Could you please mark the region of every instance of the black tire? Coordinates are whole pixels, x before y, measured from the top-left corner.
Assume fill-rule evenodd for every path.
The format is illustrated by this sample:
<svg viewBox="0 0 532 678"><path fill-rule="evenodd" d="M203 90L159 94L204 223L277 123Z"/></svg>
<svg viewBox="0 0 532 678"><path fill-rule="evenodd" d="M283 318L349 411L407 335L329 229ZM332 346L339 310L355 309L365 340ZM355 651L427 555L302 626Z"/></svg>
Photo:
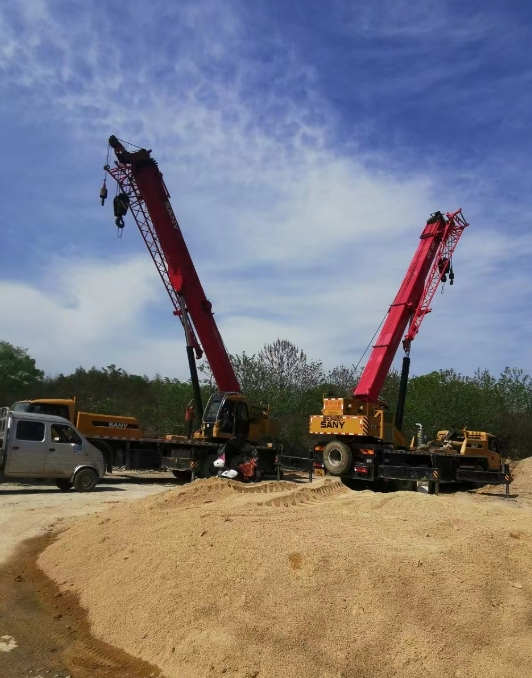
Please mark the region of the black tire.
<svg viewBox="0 0 532 678"><path fill-rule="evenodd" d="M84 468L77 472L74 478L74 487L76 491L81 492L89 492L93 490L97 484L99 480L98 474L94 469L88 468Z"/></svg>
<svg viewBox="0 0 532 678"><path fill-rule="evenodd" d="M401 480L395 479L391 481L391 491L410 491L417 492L417 482L413 480Z"/></svg>
<svg viewBox="0 0 532 678"><path fill-rule="evenodd" d="M343 484L348 488L354 491L361 491L370 489L371 484L365 481L359 479L347 478L342 478L341 480Z"/></svg>
<svg viewBox="0 0 532 678"><path fill-rule="evenodd" d="M353 461L353 454L349 447L345 444L339 441L334 440L327 444L323 451L323 461L325 468L330 475L338 476L344 473L351 468Z"/></svg>
<svg viewBox="0 0 532 678"><path fill-rule="evenodd" d="M57 479L56 481L56 485L60 491L64 492L68 491L73 487L73 483L68 479Z"/></svg>
<svg viewBox="0 0 532 678"><path fill-rule="evenodd" d="M183 480L190 479L191 473L191 471L187 470L171 470L171 472L176 479Z"/></svg>
<svg viewBox="0 0 532 678"><path fill-rule="evenodd" d="M201 463L199 477L204 478L208 478L217 476L219 469L213 466L214 461L219 457L216 453L212 453L207 456Z"/></svg>
<svg viewBox="0 0 532 678"><path fill-rule="evenodd" d="M106 442L102 440L95 440L90 440L91 444L97 448L102 454L104 458L107 473L111 474L113 470L114 460L114 455L112 447Z"/></svg>

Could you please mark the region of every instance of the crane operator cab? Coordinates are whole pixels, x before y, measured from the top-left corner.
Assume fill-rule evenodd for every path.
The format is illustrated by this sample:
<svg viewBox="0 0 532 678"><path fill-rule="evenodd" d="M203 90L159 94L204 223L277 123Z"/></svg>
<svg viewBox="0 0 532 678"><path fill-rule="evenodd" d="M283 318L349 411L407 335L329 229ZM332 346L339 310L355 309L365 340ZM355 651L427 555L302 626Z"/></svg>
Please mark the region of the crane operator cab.
<svg viewBox="0 0 532 678"><path fill-rule="evenodd" d="M194 434L194 438L206 440L229 440L235 437L242 437L252 442L256 442L267 437L274 437L277 433L278 421L269 418L269 413L267 409L253 406L249 407L246 397L239 393L216 393L211 396L205 408L201 429Z"/></svg>
<svg viewBox="0 0 532 678"><path fill-rule="evenodd" d="M210 398L205 409L201 430L201 435L196 434L195 437L200 437L206 439L230 439L236 436L241 436L248 437L250 425L248 407L244 397L236 393L227 393L223 394L213 394Z"/></svg>

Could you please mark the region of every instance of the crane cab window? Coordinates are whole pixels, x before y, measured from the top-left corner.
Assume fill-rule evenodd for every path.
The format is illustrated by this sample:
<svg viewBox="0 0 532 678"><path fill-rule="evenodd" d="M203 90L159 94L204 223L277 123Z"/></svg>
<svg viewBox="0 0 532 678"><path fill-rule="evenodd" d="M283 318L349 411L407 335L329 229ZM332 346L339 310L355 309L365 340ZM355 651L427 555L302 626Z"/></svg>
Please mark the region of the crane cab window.
<svg viewBox="0 0 532 678"><path fill-rule="evenodd" d="M249 432L249 417L247 404L244 402L237 402L236 407L235 435L240 435L248 437Z"/></svg>
<svg viewBox="0 0 532 678"><path fill-rule="evenodd" d="M499 453L499 444L497 439L495 438L489 438L489 450L495 452Z"/></svg>
<svg viewBox="0 0 532 678"><path fill-rule="evenodd" d="M220 431L226 433L233 433L235 424L236 404L235 402L230 400L226 400L221 410L219 418L221 420L221 424Z"/></svg>
<svg viewBox="0 0 532 678"><path fill-rule="evenodd" d="M246 403L242 402L238 402L237 404L236 411L236 419L239 421L243 421L247 422L249 418L248 413L248 409Z"/></svg>
<svg viewBox="0 0 532 678"><path fill-rule="evenodd" d="M210 399L204 414L204 421L207 423L215 423L218 418L218 414L222 400L223 396L219 395L220 396L214 396Z"/></svg>

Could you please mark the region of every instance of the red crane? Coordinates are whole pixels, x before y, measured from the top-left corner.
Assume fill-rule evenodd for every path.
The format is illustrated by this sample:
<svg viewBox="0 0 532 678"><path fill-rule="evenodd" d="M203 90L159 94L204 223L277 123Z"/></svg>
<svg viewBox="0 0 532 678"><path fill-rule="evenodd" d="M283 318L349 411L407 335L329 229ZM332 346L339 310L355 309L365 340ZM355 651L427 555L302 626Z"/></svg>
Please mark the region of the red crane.
<svg viewBox="0 0 532 678"><path fill-rule="evenodd" d="M391 306L379 336L357 386L353 392L356 399L376 403L404 333L403 346L406 352L403 364L399 402L396 414L396 427L401 428L408 375L410 344L417 334L421 323L426 314L431 311L430 305L440 282L445 282L448 276L451 284L453 284L452 256L463 231L468 225L459 209L453 213L447 213L445 218L440 212L434 213L428 221L420 237L420 242L397 294Z"/></svg>
<svg viewBox="0 0 532 678"><path fill-rule="evenodd" d="M117 158L113 167L106 165L105 169L117 182L121 192L113 199L117 226L123 227L122 216L130 209L174 307L174 314L180 317L185 331L188 355L197 412L201 420L203 410L193 352L199 358L205 353L217 385L220 391L240 393L240 387L213 315L212 306L205 294L170 202L170 196L157 163L151 156L151 150L141 149L129 152L115 136L111 136L108 141ZM107 195L104 181L101 196L103 201Z"/></svg>

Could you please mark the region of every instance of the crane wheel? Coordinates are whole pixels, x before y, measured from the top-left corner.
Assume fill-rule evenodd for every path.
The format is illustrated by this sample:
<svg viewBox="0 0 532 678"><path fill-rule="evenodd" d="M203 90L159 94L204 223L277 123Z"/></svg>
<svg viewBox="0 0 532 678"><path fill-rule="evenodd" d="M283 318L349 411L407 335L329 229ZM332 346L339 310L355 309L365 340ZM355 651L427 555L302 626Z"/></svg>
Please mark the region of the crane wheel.
<svg viewBox="0 0 532 678"><path fill-rule="evenodd" d="M200 474L199 474L201 478L208 478L213 477L218 475L219 469L213 466L214 461L219 457L216 453L212 453L205 458L201 464L200 470Z"/></svg>
<svg viewBox="0 0 532 678"><path fill-rule="evenodd" d="M332 475L338 476L344 473L351 468L353 461L353 454L350 448L345 444L340 441L334 440L327 444L323 450L323 461L326 471Z"/></svg>
<svg viewBox="0 0 532 678"><path fill-rule="evenodd" d="M190 480L191 472L190 470L171 470L171 472L176 479L181 480Z"/></svg>

